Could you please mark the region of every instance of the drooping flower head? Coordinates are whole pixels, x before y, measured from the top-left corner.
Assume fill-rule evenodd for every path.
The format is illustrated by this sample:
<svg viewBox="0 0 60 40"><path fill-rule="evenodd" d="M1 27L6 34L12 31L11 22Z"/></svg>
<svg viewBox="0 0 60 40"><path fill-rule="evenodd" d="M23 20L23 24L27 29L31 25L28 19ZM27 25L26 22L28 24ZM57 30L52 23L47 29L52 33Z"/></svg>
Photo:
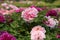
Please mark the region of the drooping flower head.
<svg viewBox="0 0 60 40"><path fill-rule="evenodd" d="M38 12L36 8L28 8L23 11L22 12L21 16L24 20L28 22L32 20L39 15L37 15L38 13Z"/></svg>
<svg viewBox="0 0 60 40"><path fill-rule="evenodd" d="M5 31L0 31L0 40L16 40L16 38L12 35Z"/></svg>
<svg viewBox="0 0 60 40"><path fill-rule="evenodd" d="M52 28L54 28L58 23L57 19L52 18L49 16L47 17L46 15L47 21L44 22L46 25Z"/></svg>
<svg viewBox="0 0 60 40"><path fill-rule="evenodd" d="M45 32L46 34L46 30L42 27L38 25L38 26L33 27L30 33L31 33L31 40L44 40L45 37L46 39Z"/></svg>

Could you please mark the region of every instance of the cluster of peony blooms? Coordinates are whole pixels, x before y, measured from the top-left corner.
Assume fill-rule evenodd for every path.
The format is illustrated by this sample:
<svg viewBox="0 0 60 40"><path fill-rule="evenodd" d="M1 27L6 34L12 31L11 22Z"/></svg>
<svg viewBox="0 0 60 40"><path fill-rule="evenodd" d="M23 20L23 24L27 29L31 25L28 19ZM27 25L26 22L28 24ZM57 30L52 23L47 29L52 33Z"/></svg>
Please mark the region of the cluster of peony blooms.
<svg viewBox="0 0 60 40"><path fill-rule="evenodd" d="M11 4L4 3L0 5L4 7L7 9L11 8L16 10L17 9L19 8Z"/></svg>
<svg viewBox="0 0 60 40"><path fill-rule="evenodd" d="M24 21L29 22L33 21L35 18L38 17L38 13L39 13L39 11L41 11L44 10L44 8L39 8L40 7L32 6L27 8L23 8L21 7L19 8L14 5L11 4L3 3L3 4L1 4L4 8L2 8L0 9L0 22L2 22L3 23L4 22L5 23L6 22L6 17L5 16L6 14L12 14L12 13L16 12L16 13L23 12L21 13L21 18L23 18ZM31 40L44 40L44 38L46 38L45 33L46 33L46 31L44 27L38 25L38 26L33 27L30 33L31 34ZM48 19L44 21L44 23L42 23L51 28L54 28L56 25L58 25L59 22L58 21L57 19L51 17L51 16L56 16L57 17L58 15L56 10L50 10L46 13L45 18ZM2 32L0 32L0 40L16 40L16 38L7 32L4 32L2 31ZM57 35L58 38L60 38L60 35ZM5 9L4 9L5 8ZM11 21L11 20L10 20Z"/></svg>
<svg viewBox="0 0 60 40"><path fill-rule="evenodd" d="M0 14L4 15L9 14L11 14L15 12L19 13L17 12L21 12L26 8L21 7L19 8L14 5L5 3L1 4L1 6L4 7L0 9Z"/></svg>
<svg viewBox="0 0 60 40"><path fill-rule="evenodd" d="M22 12L21 16L23 19L24 20L28 22L32 21L32 20L38 16L38 12L43 10L40 8L41 9L36 8L38 7L32 6L28 8L27 8L23 11ZM57 17L58 15L56 10L51 10L53 9L50 10L47 12L45 18L48 19L44 21L44 24L47 24L45 25L51 28L53 28L57 26L58 24L58 20L54 18L50 17L53 16ZM44 38L46 38L45 34L46 32L44 28L40 26L37 26L33 27L30 33L31 33L31 40L44 40Z"/></svg>
<svg viewBox="0 0 60 40"><path fill-rule="evenodd" d="M30 22L31 21L38 16L39 11L41 11L45 9L34 6L29 6L31 7L27 8L23 11L22 12L21 16L25 21Z"/></svg>
<svg viewBox="0 0 60 40"><path fill-rule="evenodd" d="M0 8L0 23L5 23L6 22L6 15L12 15L14 12L19 13L17 12L21 12L26 8L21 7L19 8L14 5L5 3L3 3L1 4L2 8ZM13 19L11 17L7 17L9 19L10 19L9 21L10 23Z"/></svg>

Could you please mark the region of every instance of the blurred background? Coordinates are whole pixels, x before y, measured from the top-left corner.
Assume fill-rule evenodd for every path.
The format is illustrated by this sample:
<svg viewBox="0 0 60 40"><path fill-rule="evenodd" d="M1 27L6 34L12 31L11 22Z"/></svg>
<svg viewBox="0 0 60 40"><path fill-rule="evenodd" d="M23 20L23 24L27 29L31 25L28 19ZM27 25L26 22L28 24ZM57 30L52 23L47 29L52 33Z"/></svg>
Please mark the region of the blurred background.
<svg viewBox="0 0 60 40"><path fill-rule="evenodd" d="M19 7L22 6L23 7L27 6L25 7L32 5L40 6L40 7L44 6L53 7L60 7L60 0L0 0L0 4L4 2L11 3Z"/></svg>

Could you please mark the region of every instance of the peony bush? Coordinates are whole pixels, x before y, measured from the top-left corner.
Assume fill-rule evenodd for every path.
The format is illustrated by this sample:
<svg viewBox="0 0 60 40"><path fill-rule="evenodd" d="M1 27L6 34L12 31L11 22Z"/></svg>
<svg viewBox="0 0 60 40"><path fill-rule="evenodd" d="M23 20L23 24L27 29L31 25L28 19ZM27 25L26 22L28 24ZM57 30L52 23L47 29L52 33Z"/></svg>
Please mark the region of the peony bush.
<svg viewBox="0 0 60 40"><path fill-rule="evenodd" d="M1 4L2 7L0 9L0 40L60 40L60 15L59 8L54 8L42 7L38 7L33 5L29 7L18 7L14 5L5 3Z"/></svg>

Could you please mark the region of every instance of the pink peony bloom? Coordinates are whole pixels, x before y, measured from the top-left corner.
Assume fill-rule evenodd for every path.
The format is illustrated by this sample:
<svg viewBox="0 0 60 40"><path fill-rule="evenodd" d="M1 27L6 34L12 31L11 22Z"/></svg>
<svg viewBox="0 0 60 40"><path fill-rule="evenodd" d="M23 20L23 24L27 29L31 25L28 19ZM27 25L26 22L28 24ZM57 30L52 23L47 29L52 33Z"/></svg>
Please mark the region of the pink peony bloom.
<svg viewBox="0 0 60 40"><path fill-rule="evenodd" d="M14 11L18 13L19 12L21 12L27 8L23 8L21 7L17 9Z"/></svg>
<svg viewBox="0 0 60 40"><path fill-rule="evenodd" d="M9 9L9 7L7 3L4 3L0 5L4 7L7 9Z"/></svg>
<svg viewBox="0 0 60 40"><path fill-rule="evenodd" d="M18 9L14 11L17 13L21 11Z"/></svg>
<svg viewBox="0 0 60 40"><path fill-rule="evenodd" d="M21 16L24 20L29 22L30 21L34 19L36 16L37 18L38 10L35 8L28 8L23 11L22 12Z"/></svg>
<svg viewBox="0 0 60 40"><path fill-rule="evenodd" d="M9 4L5 3L2 3L1 6L7 6Z"/></svg>
<svg viewBox="0 0 60 40"><path fill-rule="evenodd" d="M44 38L46 38L45 34L46 32L44 28L40 26L37 26L33 27L30 33L31 33L31 40L44 40Z"/></svg>
<svg viewBox="0 0 60 40"><path fill-rule="evenodd" d="M56 38L60 38L60 34L58 34L57 33Z"/></svg>
<svg viewBox="0 0 60 40"><path fill-rule="evenodd" d="M45 24L50 27L53 28L58 24L58 23L57 19L52 18L49 16L45 18L47 18L47 21L45 21Z"/></svg>
<svg viewBox="0 0 60 40"><path fill-rule="evenodd" d="M9 7L15 10L19 8L14 5L9 5Z"/></svg>
<svg viewBox="0 0 60 40"><path fill-rule="evenodd" d="M13 10L9 10L9 14L11 14L15 12L15 10L11 9Z"/></svg>
<svg viewBox="0 0 60 40"><path fill-rule="evenodd" d="M42 27L38 25L39 26L34 26L36 27L32 28L32 31L35 31L39 30L43 32L44 34L46 32L44 27Z"/></svg>
<svg viewBox="0 0 60 40"><path fill-rule="evenodd" d="M4 13L1 13L4 15L9 14L9 11L7 10L6 9Z"/></svg>
<svg viewBox="0 0 60 40"><path fill-rule="evenodd" d="M25 8L19 7L21 8L16 9L15 12L18 12L16 13L21 12L25 9Z"/></svg>
<svg viewBox="0 0 60 40"><path fill-rule="evenodd" d="M4 15L7 14L8 14L8 10L2 9L0 10L0 14Z"/></svg>
<svg viewBox="0 0 60 40"><path fill-rule="evenodd" d="M11 9L13 10L9 10L1 9L0 12L0 14L5 15L11 14L15 12L15 10Z"/></svg>
<svg viewBox="0 0 60 40"><path fill-rule="evenodd" d="M35 8L39 11L42 11L43 9L39 7L34 6L30 6L32 9L34 7Z"/></svg>
<svg viewBox="0 0 60 40"><path fill-rule="evenodd" d="M60 12L60 8L55 8L52 10L57 10L55 11Z"/></svg>

